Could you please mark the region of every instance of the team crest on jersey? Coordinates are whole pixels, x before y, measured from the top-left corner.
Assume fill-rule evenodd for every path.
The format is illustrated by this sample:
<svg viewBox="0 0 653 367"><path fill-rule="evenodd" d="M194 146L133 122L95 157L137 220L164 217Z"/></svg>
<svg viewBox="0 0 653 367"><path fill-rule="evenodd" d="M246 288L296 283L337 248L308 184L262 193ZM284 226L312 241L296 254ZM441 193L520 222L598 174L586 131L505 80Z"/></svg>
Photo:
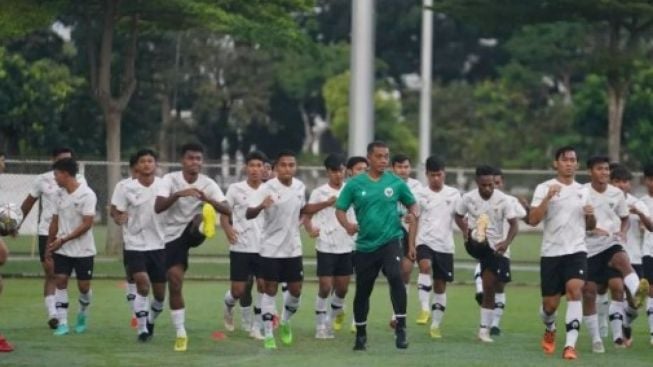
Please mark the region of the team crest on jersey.
<svg viewBox="0 0 653 367"><path fill-rule="evenodd" d="M393 196L394 192L394 191L391 187L387 187L384 191L385 196L389 198Z"/></svg>

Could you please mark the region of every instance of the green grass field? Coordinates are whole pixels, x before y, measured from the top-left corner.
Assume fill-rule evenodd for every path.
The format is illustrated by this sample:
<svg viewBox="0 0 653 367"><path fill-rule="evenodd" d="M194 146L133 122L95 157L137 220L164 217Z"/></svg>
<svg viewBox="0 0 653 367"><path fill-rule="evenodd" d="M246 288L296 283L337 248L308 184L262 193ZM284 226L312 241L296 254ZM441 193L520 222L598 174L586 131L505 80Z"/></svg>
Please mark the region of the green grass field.
<svg viewBox="0 0 653 367"><path fill-rule="evenodd" d="M290 366L434 366L564 366L651 366L653 348L649 347L646 323L643 316L635 322L635 346L628 350L615 350L608 343L606 355L592 355L587 337L582 329L579 344L580 360L566 363L560 356L564 333L558 334L558 350L553 357L543 356L538 344L542 329L537 313L539 293L535 286L516 286L508 288L508 303L502 326L504 332L493 345L482 345L474 339L479 317L471 286L454 285L450 288L442 341L433 341L427 335L427 328L414 325L417 307L416 292L412 289L409 298L409 349L402 351L395 350L392 334L387 325L390 314L387 285L381 281L374 292L370 317L368 351L361 353L352 352L353 336L346 330L341 331L335 340L319 341L313 338L313 306L316 290L313 284L306 284L301 308L294 319L295 345L271 352L265 351L260 342L249 339L242 330L228 334L225 340L213 341L212 332L221 329L221 298L229 283L214 281L193 281L186 284L187 314L187 327L189 334L189 350L185 353L176 353L172 350L174 335L167 310L158 319L155 338L146 345L137 343L135 331L128 327L129 316L123 290L117 280L96 280L93 285L94 293L88 334L54 337L46 326L42 302L40 281L33 279L5 279L5 290L0 299L0 329L17 348L14 352L0 355L0 366ZM71 291L71 321L77 309L76 291ZM350 319L352 297L348 297L347 314ZM564 329L563 320L558 319L558 327Z"/></svg>

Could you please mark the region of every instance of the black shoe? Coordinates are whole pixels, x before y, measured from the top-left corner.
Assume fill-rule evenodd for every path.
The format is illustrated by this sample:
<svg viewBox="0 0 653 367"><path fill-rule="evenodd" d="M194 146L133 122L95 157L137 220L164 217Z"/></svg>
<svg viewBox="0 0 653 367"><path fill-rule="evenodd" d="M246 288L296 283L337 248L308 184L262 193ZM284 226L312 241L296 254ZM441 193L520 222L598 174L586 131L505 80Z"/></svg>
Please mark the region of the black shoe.
<svg viewBox="0 0 653 367"><path fill-rule="evenodd" d="M490 335L493 336L497 336L501 335L501 331L500 328L496 327L491 327L490 331Z"/></svg>
<svg viewBox="0 0 653 367"><path fill-rule="evenodd" d="M138 336L138 341L141 342L147 342L150 340L151 336L148 332L141 332Z"/></svg>
<svg viewBox="0 0 653 367"><path fill-rule="evenodd" d="M395 332L395 338L396 347L399 349L406 349L408 346L408 342L406 336L406 332L404 328L397 328Z"/></svg>
<svg viewBox="0 0 653 367"><path fill-rule="evenodd" d="M154 328L154 324L152 323L147 322L146 326L148 331L148 335L151 337L153 336Z"/></svg>
<svg viewBox="0 0 653 367"><path fill-rule="evenodd" d="M475 299L479 306L481 306L483 298L483 293L476 293L475 295Z"/></svg>
<svg viewBox="0 0 653 367"><path fill-rule="evenodd" d="M51 329L56 330L59 324L59 322L57 318L52 318L48 320L48 324L50 328Z"/></svg>
<svg viewBox="0 0 653 367"><path fill-rule="evenodd" d="M355 344L353 348L354 351L364 351L366 350L367 338L365 335L358 336L358 334L355 338Z"/></svg>

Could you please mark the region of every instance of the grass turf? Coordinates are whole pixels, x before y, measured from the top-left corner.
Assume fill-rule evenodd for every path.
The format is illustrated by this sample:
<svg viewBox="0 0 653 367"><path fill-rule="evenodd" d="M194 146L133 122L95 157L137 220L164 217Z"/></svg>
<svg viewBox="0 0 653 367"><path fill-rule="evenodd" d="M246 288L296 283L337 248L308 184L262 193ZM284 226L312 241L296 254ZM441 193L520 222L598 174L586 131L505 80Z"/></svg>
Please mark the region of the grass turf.
<svg viewBox="0 0 653 367"><path fill-rule="evenodd" d="M224 340L217 341L211 338L214 331L222 329L221 314L221 299L229 283L214 281L190 281L185 286L187 305L187 327L189 335L189 350L185 353L173 353L174 334L167 309L158 320L154 339L148 344L137 344L135 331L128 326L129 316L121 283L115 280L97 280L92 283L94 292L87 334L54 337L46 326L41 293L41 281L34 279L5 279L5 291L0 297L0 329L16 347L15 352L0 354L0 366L254 366L405 366L565 366L570 364L560 359L564 335L564 305L558 314L558 349L553 357L544 356L538 346L543 327L537 315L539 288L528 286L509 286L507 308L502 324L503 334L491 345L481 344L475 340L479 314L473 295L473 287L458 285L451 286L448 291L448 305L442 330L444 338L436 342L427 337L428 329L413 324L418 306L414 288L409 294L409 348L404 351L396 351L387 323L391 312L386 282L378 282L373 296L369 321L369 348L365 353L352 352L353 336L346 330L339 332L335 340L319 341L314 339L313 308L316 286L311 283L305 285L302 305L293 320L295 344L290 347L279 346L279 350L270 352L264 350L261 342L250 340L243 331L229 332ZM635 346L630 350L616 350L606 341L606 355L591 354L586 331L582 329L578 346L580 358L573 366L650 366L653 350L649 345L645 316L640 316L635 325ZM77 290L70 290L71 310L69 317L72 323L78 306L76 302ZM347 324L351 318L352 292L348 297Z"/></svg>

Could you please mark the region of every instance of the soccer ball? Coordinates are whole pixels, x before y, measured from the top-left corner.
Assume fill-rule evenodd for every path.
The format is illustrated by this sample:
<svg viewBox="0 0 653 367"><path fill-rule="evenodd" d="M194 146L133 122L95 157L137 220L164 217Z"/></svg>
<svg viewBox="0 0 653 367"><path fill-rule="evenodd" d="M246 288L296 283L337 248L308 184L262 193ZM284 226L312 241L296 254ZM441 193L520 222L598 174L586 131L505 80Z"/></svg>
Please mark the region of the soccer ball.
<svg viewBox="0 0 653 367"><path fill-rule="evenodd" d="M11 203L6 203L4 204L0 204L0 236L6 236L16 232L20 223L22 222L23 218L22 212L18 205Z"/></svg>

